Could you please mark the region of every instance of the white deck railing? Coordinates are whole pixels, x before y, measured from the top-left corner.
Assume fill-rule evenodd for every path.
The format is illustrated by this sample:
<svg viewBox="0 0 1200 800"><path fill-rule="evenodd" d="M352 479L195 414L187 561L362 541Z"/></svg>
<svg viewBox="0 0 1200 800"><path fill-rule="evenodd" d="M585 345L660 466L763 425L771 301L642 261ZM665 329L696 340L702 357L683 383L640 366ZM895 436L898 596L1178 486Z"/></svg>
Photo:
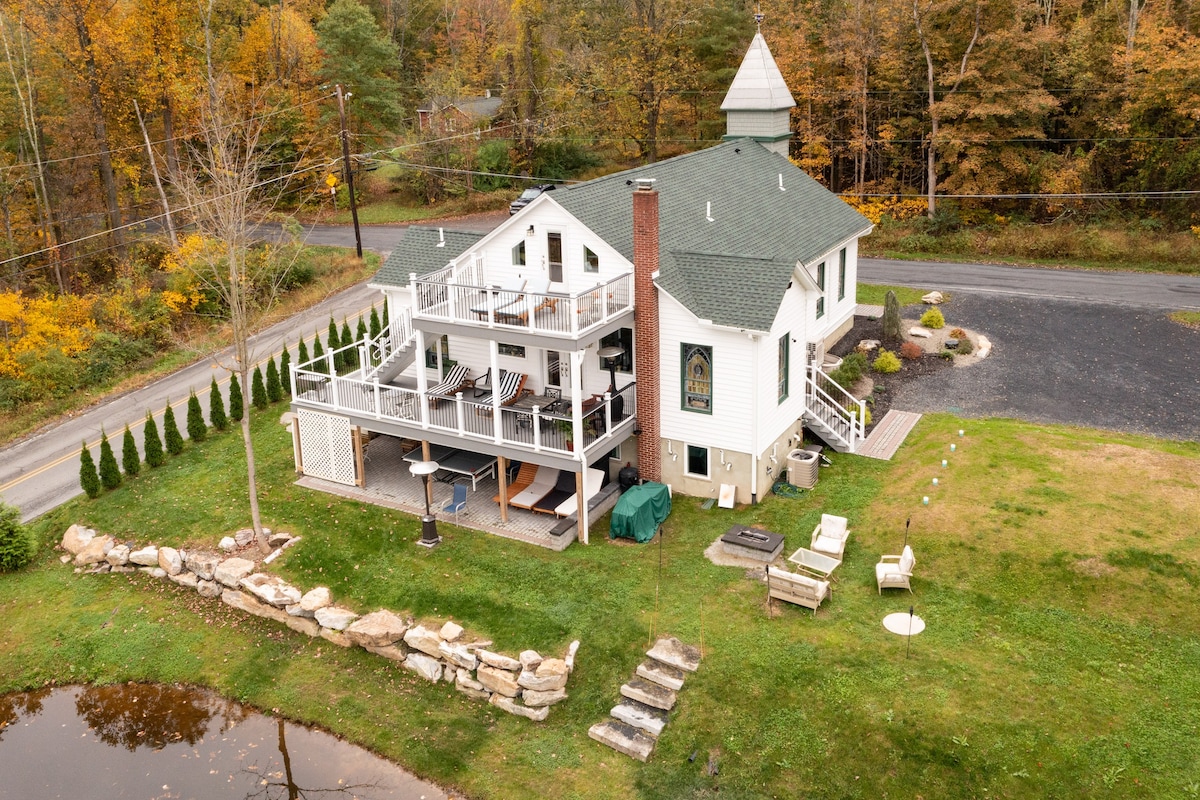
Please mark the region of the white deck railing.
<svg viewBox="0 0 1200 800"><path fill-rule="evenodd" d="M633 274L625 274L590 288L572 293L511 291L485 286L477 263L456 268L448 267L423 277L410 276L413 299L413 313L416 318L450 322L476 328L525 331L567 338L582 335L633 309Z"/></svg>
<svg viewBox="0 0 1200 800"><path fill-rule="evenodd" d="M865 403L858 399L820 370L818 365L813 365L809 369L805 382L805 397L807 410L823 422L850 447L851 452L857 451L858 445L865 439Z"/></svg>

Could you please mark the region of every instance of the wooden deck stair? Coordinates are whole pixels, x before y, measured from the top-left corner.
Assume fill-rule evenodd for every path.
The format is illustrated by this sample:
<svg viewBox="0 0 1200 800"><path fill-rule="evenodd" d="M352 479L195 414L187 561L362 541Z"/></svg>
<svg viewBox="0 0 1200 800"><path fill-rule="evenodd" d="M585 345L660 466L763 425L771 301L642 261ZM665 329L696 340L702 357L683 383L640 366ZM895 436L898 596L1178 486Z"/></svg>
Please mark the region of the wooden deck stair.
<svg viewBox="0 0 1200 800"><path fill-rule="evenodd" d="M922 416L918 413L893 410L889 410L882 420L875 425L859 450L857 455L889 461Z"/></svg>
<svg viewBox="0 0 1200 800"><path fill-rule="evenodd" d="M698 670L700 654L697 648L687 645L674 638L662 638L646 653L647 659L637 669L635 677L621 687L621 701L611 711L611 718L592 726L588 732L589 737L624 754L643 762L648 760L661 733L669 720L669 712L676 703L678 691L682 689L686 674Z"/></svg>

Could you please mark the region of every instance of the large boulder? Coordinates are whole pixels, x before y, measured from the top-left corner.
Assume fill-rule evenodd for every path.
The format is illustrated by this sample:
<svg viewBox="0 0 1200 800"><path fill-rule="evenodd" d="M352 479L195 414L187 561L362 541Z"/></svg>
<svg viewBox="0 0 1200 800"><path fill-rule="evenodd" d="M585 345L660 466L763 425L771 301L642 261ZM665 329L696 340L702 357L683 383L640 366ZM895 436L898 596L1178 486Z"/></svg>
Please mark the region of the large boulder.
<svg viewBox="0 0 1200 800"><path fill-rule="evenodd" d="M457 667L470 670L474 670L478 664L478 660L475 654L468 651L465 646L442 641L439 646L439 654L441 658Z"/></svg>
<svg viewBox="0 0 1200 800"><path fill-rule="evenodd" d="M436 658L441 657L440 646L442 641L437 633L422 626L418 625L410 628L404 635L404 641L409 647Z"/></svg>
<svg viewBox="0 0 1200 800"><path fill-rule="evenodd" d="M332 599L330 590L325 587L316 587L303 595L299 604L301 609L308 612L314 612L321 608L327 607L332 604Z"/></svg>
<svg viewBox="0 0 1200 800"><path fill-rule="evenodd" d="M220 596L222 591L221 585L212 580L199 580L197 586L197 591L200 596L207 598L216 598Z"/></svg>
<svg viewBox="0 0 1200 800"><path fill-rule="evenodd" d="M106 560L111 566L126 566L129 562L130 549L128 545L122 544L117 544L107 553Z"/></svg>
<svg viewBox="0 0 1200 800"><path fill-rule="evenodd" d="M409 628L410 622L387 610L379 610L358 619L346 628L346 635L356 644L363 647L382 647L393 645L402 639Z"/></svg>
<svg viewBox="0 0 1200 800"><path fill-rule="evenodd" d="M75 566L84 566L103 562L107 564L106 559L108 554L115 545L115 541L112 536L105 535L95 537L74 557Z"/></svg>
<svg viewBox="0 0 1200 800"><path fill-rule="evenodd" d="M276 576L257 573L243 578L238 584L263 602L275 607L281 608L298 603L301 598L301 592Z"/></svg>
<svg viewBox="0 0 1200 800"><path fill-rule="evenodd" d="M65 532L61 541L61 547L73 556L77 555L92 541L95 536L95 531L76 524L72 524Z"/></svg>
<svg viewBox="0 0 1200 800"><path fill-rule="evenodd" d="M188 569L193 572L202 580L210 581L214 579L215 570L220 558L216 554L201 552L188 552L185 559L185 564Z"/></svg>
<svg viewBox="0 0 1200 800"><path fill-rule="evenodd" d="M523 670L530 671L535 670L544 658L540 654L532 650L521 651L518 657Z"/></svg>
<svg viewBox="0 0 1200 800"><path fill-rule="evenodd" d="M163 547L159 549L158 558L158 565L170 576L178 575L183 569L183 559L179 551L173 548L167 547Z"/></svg>
<svg viewBox="0 0 1200 800"><path fill-rule="evenodd" d="M438 635L446 642L455 642L461 637L464 631L463 627L451 621L447 621L442 627Z"/></svg>
<svg viewBox="0 0 1200 800"><path fill-rule="evenodd" d="M335 606L328 606L315 611L315 617L318 623L324 628L336 631L343 631L360 616L356 613L347 609Z"/></svg>
<svg viewBox="0 0 1200 800"><path fill-rule="evenodd" d="M486 650L481 649L475 652L480 661L490 666L513 672L519 672L522 668L521 662L516 659Z"/></svg>
<svg viewBox="0 0 1200 800"><path fill-rule="evenodd" d="M527 670L522 672L518 677L518 684L523 688L539 692L546 692L564 688L566 684L569 671L564 661L560 659L546 659L538 665L536 670L531 671Z"/></svg>
<svg viewBox="0 0 1200 800"><path fill-rule="evenodd" d="M158 549L154 546L147 546L130 552L129 557L129 563L139 566L154 567L158 567Z"/></svg>
<svg viewBox="0 0 1200 800"><path fill-rule="evenodd" d="M174 574L168 573L167 578L178 585L191 589L197 589L199 581L198 577L194 573L183 571Z"/></svg>
<svg viewBox="0 0 1200 800"><path fill-rule="evenodd" d="M525 704L530 707L539 707L552 705L568 698L565 689L555 689L557 690L545 691L524 690L522 694L522 698Z"/></svg>
<svg viewBox="0 0 1200 800"><path fill-rule="evenodd" d="M516 677L512 672L482 665L477 668L476 678L484 687L491 691L510 697L514 697L519 693L521 688L517 682Z"/></svg>
<svg viewBox="0 0 1200 800"><path fill-rule="evenodd" d="M441 679L443 672L442 664L437 659L420 652L413 652L408 654L403 666L432 682L436 682Z"/></svg>
<svg viewBox="0 0 1200 800"><path fill-rule="evenodd" d="M246 559L234 557L220 562L214 570L214 579L223 585L233 589L239 588L241 580L253 573L255 566L254 562Z"/></svg>

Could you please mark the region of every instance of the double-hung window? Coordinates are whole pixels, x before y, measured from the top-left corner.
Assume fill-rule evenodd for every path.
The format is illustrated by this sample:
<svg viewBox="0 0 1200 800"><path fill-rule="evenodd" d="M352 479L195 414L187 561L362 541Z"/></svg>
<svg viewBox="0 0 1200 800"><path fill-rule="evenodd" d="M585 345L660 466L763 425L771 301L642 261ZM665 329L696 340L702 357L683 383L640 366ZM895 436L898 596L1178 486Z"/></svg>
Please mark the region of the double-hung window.
<svg viewBox="0 0 1200 800"><path fill-rule="evenodd" d="M789 397L789 377L790 333L786 333L779 339L778 350L778 402L781 403Z"/></svg>
<svg viewBox="0 0 1200 800"><path fill-rule="evenodd" d="M817 299L816 314L817 319L823 317L825 310L825 263L821 262L817 267L817 274L816 281L820 293Z"/></svg>
<svg viewBox="0 0 1200 800"><path fill-rule="evenodd" d="M839 301L845 299L846 283L846 271L847 253L846 248L841 248L839 255L839 275L838 279L839 283L838 296Z"/></svg>

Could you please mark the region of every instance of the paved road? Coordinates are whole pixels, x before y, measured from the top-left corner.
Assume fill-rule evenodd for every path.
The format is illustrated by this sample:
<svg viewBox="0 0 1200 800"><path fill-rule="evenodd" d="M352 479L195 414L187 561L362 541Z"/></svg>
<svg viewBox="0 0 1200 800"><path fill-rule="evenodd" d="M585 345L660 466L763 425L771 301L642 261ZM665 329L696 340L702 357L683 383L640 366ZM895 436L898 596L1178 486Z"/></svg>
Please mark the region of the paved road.
<svg viewBox="0 0 1200 800"><path fill-rule="evenodd" d="M1014 313L1037 306L1018 303L1023 298L1064 303L1064 307L1078 309L1081 302L1112 305L1113 323L1093 329L1104 336L1087 341L1043 329L1046 314L1056 314L1056 332L1070 319L1107 320L1108 311L1094 310L1084 317L1050 308L1023 321L1020 331L1036 340L1020 350L1019 370L1030 381L1029 392L1002 392L1003 401L990 405L970 404L972 389L946 387L942 395L919 399L925 408L957 408L967 414L1006 413L1021 416L1021 397L1034 397L1039 375L1077 364L1080 357L1102 360L1088 371L1092 381L1108 381L1103 364L1113 360L1125 364L1156 358L1188 379L1196 374L1193 364L1165 360L1172 353L1162 336L1127 335L1162 320L1162 310L1200 308L1200 277L1036 269L974 264L954 264L862 259L859 278L865 282L926 287L987 297L1005 296L1005 303L971 304L971 308L1011 309ZM96 454L102 425L118 453L124 425L129 424L139 442L147 408L159 419L169 398L182 428L188 391L195 389L207 414L209 385L214 374L223 388L229 379L219 357L200 361L149 386L102 403L22 441L0 449L0 497L21 509L23 518L29 520L79 494L78 459L80 443L86 441ZM267 330L254 340L255 351L262 360L326 324L329 316L353 318L379 298L363 284L337 295L312 309ZM1122 396L1120 401L1137 404L1135 415L1152 415L1156 403L1194 402L1194 390L1173 381L1170 397L1159 395L1139 376L1138 396ZM364 247L382 253L391 252L407 225L363 226ZM349 226L317 225L306 228L309 243L354 247L354 234ZM439 224L453 229L489 231L507 217L504 211L444 221ZM1037 338L1079 342L1081 355L1057 354L1052 358L1039 358ZM1063 384L1063 393L1052 404L1085 408L1100 401L1073 384ZM1106 425L1106 417L1049 416L1051 420ZM981 374L995 387L1016 377L989 377L990 370ZM986 333L1000 323L980 317L978 327ZM1106 336L1133 347L1108 347ZM1157 426L1124 424L1125 429L1151 430ZM995 342L1001 350L1010 343L1002 332ZM1127 317L1120 312L1135 307L1146 313ZM988 397L998 397L1001 390L992 388ZM1184 436L1194 429L1185 425ZM1175 332L1175 326L1160 330Z"/></svg>

